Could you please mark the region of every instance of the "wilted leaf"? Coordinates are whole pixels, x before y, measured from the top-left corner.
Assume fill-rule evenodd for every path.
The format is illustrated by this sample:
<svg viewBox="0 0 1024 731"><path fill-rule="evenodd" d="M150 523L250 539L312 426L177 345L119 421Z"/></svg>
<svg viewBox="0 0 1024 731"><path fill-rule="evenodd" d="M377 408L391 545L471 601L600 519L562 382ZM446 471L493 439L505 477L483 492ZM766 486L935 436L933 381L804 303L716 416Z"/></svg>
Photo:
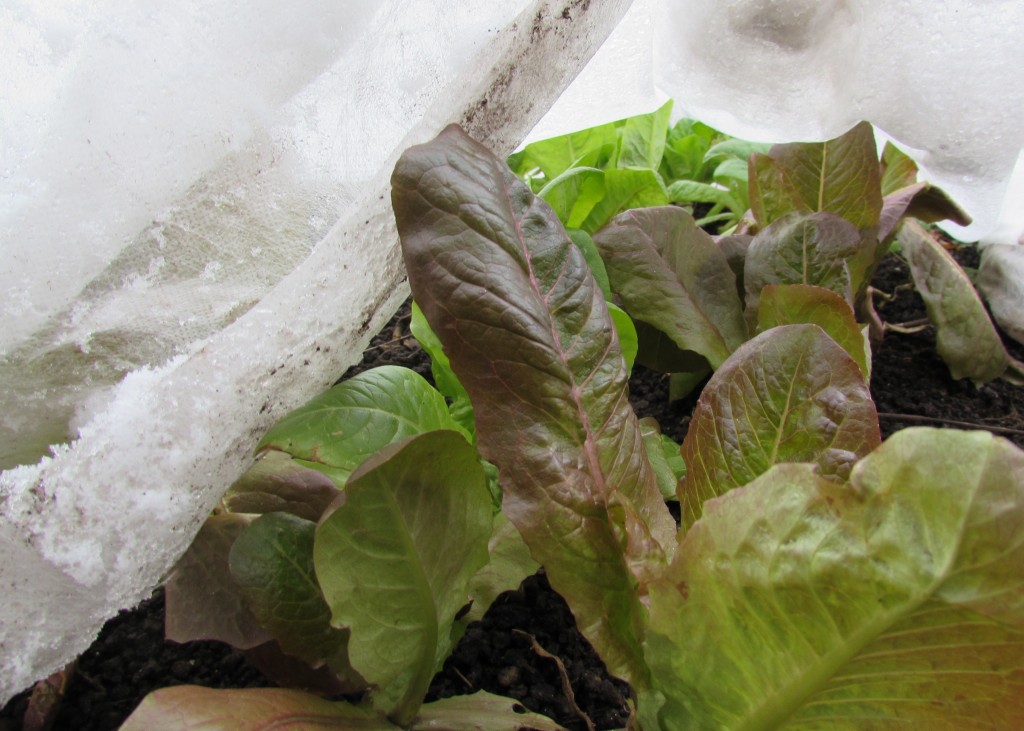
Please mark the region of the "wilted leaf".
<svg viewBox="0 0 1024 731"><path fill-rule="evenodd" d="M977 285L987 301L994 317L1004 332L1019 342L1024 344L1024 245L988 245L982 251L977 280Z"/></svg>
<svg viewBox="0 0 1024 731"><path fill-rule="evenodd" d="M691 216L677 206L626 211L596 234L594 240L606 264L613 289L633 318L651 325L669 337L680 349L696 351L716 367L747 337L740 303L734 287L734 274L722 252L708 235L697 227Z"/></svg>
<svg viewBox="0 0 1024 731"><path fill-rule="evenodd" d="M449 354L453 367L475 403L480 452L501 469L505 511L547 571L552 586L571 601L581 628L615 672L643 683L645 670L638 660L642 613L636 588L636 573L651 573L674 542L675 528L657 488L627 396L627 373L604 298L587 273L585 261L549 208L487 151L456 127L449 127L433 142L406 150L393 175L393 202L412 290Z"/></svg>
<svg viewBox="0 0 1024 731"><path fill-rule="evenodd" d="M871 355L861 327L857 322L847 301L831 290L816 286L795 284L791 285L769 285L762 289L759 312L759 330L763 332L780 325L797 324L814 324L819 326L851 356L860 368L865 379L869 381L871 372Z"/></svg>
<svg viewBox="0 0 1024 731"><path fill-rule="evenodd" d="M324 516L317 530L314 557L317 578L332 612L333 625L350 627L348 651L352 666L377 690L372 698L374 706L404 727L412 720L425 695L431 679L450 649L450 633L456 613L468 602L468 582L487 561L487 547L492 525L491 499L476 452L457 432L439 431L416 436L383 449L354 471L336 505Z"/></svg>
<svg viewBox="0 0 1024 731"><path fill-rule="evenodd" d="M345 651L348 632L331 626L331 613L317 583L313 565L313 547L316 524L287 513L270 513L260 517L244 530L231 548L229 563L234 583L263 627L268 629L283 651L300 659L315 668L327 663L344 672L348 667Z"/></svg>
<svg viewBox="0 0 1024 731"><path fill-rule="evenodd" d="M712 377L703 390L682 446L682 456L688 472L679 485L684 529L699 518L705 501L746 484L774 465L785 462L813 462L824 477L846 479L854 462L881 442L876 411L861 370L849 355L817 325L789 325L768 330L742 346Z"/></svg>
<svg viewBox="0 0 1024 731"><path fill-rule="evenodd" d="M396 366L383 366L359 374L332 388L286 416L269 430L257 446L258 450L275 449L309 462L327 465L338 479L344 478L365 459L382 447L414 434L441 429L459 429L442 396L414 371Z"/></svg>
<svg viewBox="0 0 1024 731"><path fill-rule="evenodd" d="M664 706L648 711L662 729L728 729L761 730L897 728L965 730L1021 728L1024 721L1024 453L987 432L906 429L854 467L848 486L822 480L811 465L781 464L748 485L712 501L682 541L663 582L653 585L647 654Z"/></svg>
<svg viewBox="0 0 1024 731"><path fill-rule="evenodd" d="M972 284L961 268L942 246L919 225L909 221L899 230L898 239L909 266L917 289L925 303L929 317L935 326L937 351L946 363L954 379L969 378L979 385L1000 377L1007 369L1009 358L1004 346Z"/></svg>
<svg viewBox="0 0 1024 731"><path fill-rule="evenodd" d="M344 702L333 702L301 691L273 688L230 690L211 689L194 686L178 686L160 689L149 694L121 727L121 731L266 731L270 729L328 729L332 731L400 731L399 727L363 709Z"/></svg>
<svg viewBox="0 0 1024 731"><path fill-rule="evenodd" d="M206 520L187 551L179 560L165 584L165 637L171 641L217 640L241 649L253 648L270 640L271 636L250 610L231 576L228 560L230 550L236 539L254 519L252 515L222 514L213 516Z"/></svg>
<svg viewBox="0 0 1024 731"><path fill-rule="evenodd" d="M252 467L231 485L223 499L224 506L232 512L239 513L264 514L274 512L289 512L301 518L316 521L339 492L333 480L321 472L299 464L288 454L276 451L267 451L259 456Z"/></svg>
<svg viewBox="0 0 1024 731"><path fill-rule="evenodd" d="M432 702L423 706L419 715L409 731L523 731L530 728L539 731L564 731L563 727L543 715L514 709L523 709L513 699L499 696L480 691L471 695L457 696Z"/></svg>
<svg viewBox="0 0 1024 731"><path fill-rule="evenodd" d="M746 311L749 318L755 323L761 290L768 284L809 284L827 288L839 294L853 306L853 291L848 261L861 250L861 235L850 223L832 213L790 214L776 221L757 234L749 244L744 265Z"/></svg>

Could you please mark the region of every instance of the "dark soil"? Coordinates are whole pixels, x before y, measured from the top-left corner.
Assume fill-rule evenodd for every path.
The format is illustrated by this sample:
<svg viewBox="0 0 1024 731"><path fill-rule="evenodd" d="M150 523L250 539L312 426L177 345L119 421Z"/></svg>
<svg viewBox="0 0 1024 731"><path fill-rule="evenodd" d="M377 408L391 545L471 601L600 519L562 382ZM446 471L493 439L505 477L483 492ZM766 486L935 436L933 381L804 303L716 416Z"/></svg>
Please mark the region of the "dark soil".
<svg viewBox="0 0 1024 731"><path fill-rule="evenodd" d="M598 657L576 629L570 610L541 573L526 580L518 590L502 594L481 621L472 625L430 688L431 699L483 690L516 698L526 707L551 716L570 729L587 729L586 715L597 729L622 728L627 718L628 685L607 675ZM163 596L159 589L149 601L109 621L92 647L78 660L53 727L59 731L105 731L117 728L148 692L168 685L193 684L222 688L258 687L271 684L236 650L217 642L194 642L181 645L163 641ZM929 329L913 335L889 333L874 354L872 388L885 436L906 426L923 425L989 429L1024 447L1024 389L1000 381L978 388L967 381L953 381L944 363L935 354L933 332ZM638 414L656 417L665 432L679 441L684 437L695 397L669 404L667 377L638 367L631 383L631 399ZM407 307L375 338L362 363L345 375L386 363L407 365L429 377L429 365L409 332ZM878 305L878 312L887 322L910 322L926 316L920 297L908 285L908 268L897 257L889 257L875 278L874 287L892 298ZM28 690L0 711L0 731L20 730L28 699ZM956 254L967 267L976 262L974 249L966 248ZM1024 359L1024 349L1011 341L1006 342L1015 358ZM572 689L564 692L565 679Z"/></svg>

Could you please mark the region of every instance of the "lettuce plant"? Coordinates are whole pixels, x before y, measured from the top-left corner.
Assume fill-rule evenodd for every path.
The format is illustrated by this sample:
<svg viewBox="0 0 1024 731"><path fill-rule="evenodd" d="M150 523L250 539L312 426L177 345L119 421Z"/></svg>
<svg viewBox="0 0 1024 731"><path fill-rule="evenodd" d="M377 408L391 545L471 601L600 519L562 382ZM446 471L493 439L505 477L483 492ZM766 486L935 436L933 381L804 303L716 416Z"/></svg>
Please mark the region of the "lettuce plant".
<svg viewBox="0 0 1024 731"><path fill-rule="evenodd" d="M218 639L249 651L254 662L286 689L267 691L214 691L186 687L157 691L145 700L123 728L178 728L257 729L270 722L343 729L465 729L484 718L492 729L557 728L548 718L514 712L514 702L481 692L471 698L423 704L428 686L470 619L480 616L492 599L536 569L519 537L496 507L488 471L442 395L411 369L386 366L353 377L280 420L261 440L262 459L226 493L220 510L208 520L167 583L167 636L173 640ZM357 702L324 700L341 694Z"/></svg>
<svg viewBox="0 0 1024 731"><path fill-rule="evenodd" d="M825 328L869 372L870 360L867 345L856 333L856 312L880 339L886 328L873 310L869 282L881 260L897 242L903 250L938 333L939 351L955 378L969 377L979 384L1000 377L1014 378L1019 368L1006 353L977 293L960 267L911 216L931 221L949 218L966 224L966 216L938 189L918 181L916 165L890 144L879 159L871 126L863 122L838 138L824 142L775 145L767 154L755 152L749 158L751 223L742 233L712 239L684 211L668 206L625 211L592 236L615 298L636 321L640 336L639 361L654 368L687 375L691 384L716 367L750 335L783 323L812 322ZM762 312L762 298L768 296L767 312ZM737 287L726 286L732 276Z"/></svg>
<svg viewBox="0 0 1024 731"><path fill-rule="evenodd" d="M125 727L257 729L271 722L341 729L556 728L546 719L512 714L510 701L485 694L422 705L426 685L470 615L532 566L527 550L572 608L580 628L610 668L633 687L636 729L1011 728L1024 724L1024 583L1024 452L988 433L908 428L883 443L867 385L868 354L848 303L874 262L852 243L870 241L873 257L880 247L873 212L862 221L874 237L826 210L787 211L760 231L773 251L777 241L817 242L834 230L840 237L786 264L747 258L745 270L816 272L825 283L764 281L758 293L755 334L746 336L752 312L738 307L737 270L681 209L630 211L595 232L616 295L627 303L646 293L615 285L621 269L664 274L652 252L690 277L690 289L653 275L646 286L664 301L672 327L696 332L668 358L694 352L714 365L681 448L666 450L655 424L637 418L628 401L627 327L618 322L585 255L552 208L503 163L453 125L432 142L406 151L393 174L393 203L414 298L418 336L433 357L438 393L412 372L386 368L351 379L285 419L262 440L268 462L231 489L167 589L183 636L219 636L305 665L301 683L326 695L361 694L354 704L295 690L215 691L188 688L161 690L147 699ZM212 590L225 612L206 621L192 611ZM679 527L665 505L665 485L683 508ZM668 327L652 305L649 327Z"/></svg>
<svg viewBox="0 0 1024 731"><path fill-rule="evenodd" d="M768 329L729 353L705 388L682 450L688 470L676 487L686 510L680 532L670 524L626 394L625 368L600 288L554 212L486 150L452 126L431 143L408 150L394 172L394 205L413 293L474 405L479 450L500 469L504 510L577 616L581 629L613 670L631 682L644 728L861 728L904 722L933 727L1011 727L1024 721L1020 699L1024 634L1024 596L1019 578L1024 552L1024 453L990 434L908 429L879 446L877 418L858 361L814 323L789 324Z"/></svg>

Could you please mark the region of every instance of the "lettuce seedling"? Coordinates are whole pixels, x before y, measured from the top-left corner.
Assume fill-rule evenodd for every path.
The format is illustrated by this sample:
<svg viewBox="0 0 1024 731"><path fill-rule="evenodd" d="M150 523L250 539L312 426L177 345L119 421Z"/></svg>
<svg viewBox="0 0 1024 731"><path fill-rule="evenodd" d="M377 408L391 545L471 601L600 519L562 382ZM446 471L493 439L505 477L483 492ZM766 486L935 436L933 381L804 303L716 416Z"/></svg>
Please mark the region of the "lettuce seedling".
<svg viewBox="0 0 1024 731"><path fill-rule="evenodd" d="M703 391L684 449L688 472L676 487L688 511L678 535L667 521L654 473L626 397L625 367L601 290L554 212L484 148L452 126L431 143L407 150L393 174L394 207L413 293L473 403L479 449L499 468L506 512L576 614L581 628L613 671L628 679L637 694L639 721L648 729L859 727L891 721L927 726L1013 727L1024 722L1019 700L1024 636L1024 590L1019 580L1024 553L1024 452L990 434L908 429L879 446L877 420L860 363L815 324L792 324L767 330L727 355ZM773 295L773 314L803 300Z"/></svg>

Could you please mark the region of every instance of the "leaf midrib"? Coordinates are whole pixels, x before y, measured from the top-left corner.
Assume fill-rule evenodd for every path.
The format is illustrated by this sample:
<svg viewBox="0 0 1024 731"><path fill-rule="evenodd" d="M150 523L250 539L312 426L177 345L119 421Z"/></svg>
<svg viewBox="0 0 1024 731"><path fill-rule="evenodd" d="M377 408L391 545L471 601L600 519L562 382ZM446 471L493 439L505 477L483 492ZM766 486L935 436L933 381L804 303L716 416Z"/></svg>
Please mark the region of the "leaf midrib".
<svg viewBox="0 0 1024 731"><path fill-rule="evenodd" d="M792 678L783 691L767 697L735 726L731 731L773 731L805 705L806 701L822 690L833 678L837 672L898 621L906 618L927 602L933 593L931 586L920 597L880 616L875 620L849 636L847 640L809 666L807 670Z"/></svg>

